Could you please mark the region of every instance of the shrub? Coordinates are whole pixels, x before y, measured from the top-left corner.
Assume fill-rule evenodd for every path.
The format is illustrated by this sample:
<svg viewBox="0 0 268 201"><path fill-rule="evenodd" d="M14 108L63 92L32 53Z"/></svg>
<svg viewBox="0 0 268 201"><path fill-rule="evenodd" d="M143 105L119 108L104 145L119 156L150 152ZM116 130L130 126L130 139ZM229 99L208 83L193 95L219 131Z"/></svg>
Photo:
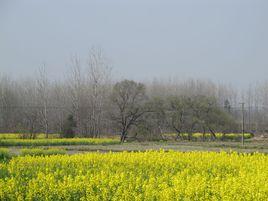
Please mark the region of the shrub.
<svg viewBox="0 0 268 201"><path fill-rule="evenodd" d="M12 155L8 149L4 148L0 148L0 161L6 161L11 159L12 157Z"/></svg>
<svg viewBox="0 0 268 201"><path fill-rule="evenodd" d="M73 115L69 115L66 121L64 122L62 130L63 130L62 133L62 137L67 138L71 138L75 137L75 130L74 130L76 126L76 123L74 119Z"/></svg>
<svg viewBox="0 0 268 201"><path fill-rule="evenodd" d="M66 151L63 149L22 149L21 151L21 155L23 156L28 155L33 156L37 156L54 155L62 155L66 154Z"/></svg>

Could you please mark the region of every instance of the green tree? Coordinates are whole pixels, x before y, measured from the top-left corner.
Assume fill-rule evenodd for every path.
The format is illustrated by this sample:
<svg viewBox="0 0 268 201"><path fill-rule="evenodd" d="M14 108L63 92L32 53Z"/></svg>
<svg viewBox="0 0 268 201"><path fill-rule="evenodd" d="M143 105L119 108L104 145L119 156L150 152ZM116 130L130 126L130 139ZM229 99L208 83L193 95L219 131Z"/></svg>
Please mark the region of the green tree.
<svg viewBox="0 0 268 201"><path fill-rule="evenodd" d="M123 81L116 83L113 89L111 99L114 106L111 116L112 116L112 119L116 124L118 128L119 126L121 138L121 142L125 141L127 137L129 129L134 125L137 125L142 116L146 113L144 106L146 98L145 92L145 88L144 84L139 83L129 80L123 80Z"/></svg>
<svg viewBox="0 0 268 201"><path fill-rule="evenodd" d="M63 125L62 132L62 137L67 138L71 138L75 137L75 133L76 123L74 119L73 115L70 114L66 120Z"/></svg>
<svg viewBox="0 0 268 201"><path fill-rule="evenodd" d="M137 127L136 125L135 133L136 131L136 136L141 135L144 139L153 140L165 140L164 136L162 135L164 131L167 126L166 115L166 106L165 101L163 98L159 97L153 97L148 101L147 101L145 105L144 110L147 111L141 118L140 123Z"/></svg>

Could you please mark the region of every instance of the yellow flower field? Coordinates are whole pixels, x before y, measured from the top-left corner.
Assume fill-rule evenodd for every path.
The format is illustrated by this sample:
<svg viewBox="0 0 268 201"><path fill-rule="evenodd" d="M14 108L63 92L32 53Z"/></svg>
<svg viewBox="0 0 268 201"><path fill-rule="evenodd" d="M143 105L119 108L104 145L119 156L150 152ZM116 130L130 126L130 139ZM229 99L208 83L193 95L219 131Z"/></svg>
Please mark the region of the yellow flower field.
<svg viewBox="0 0 268 201"><path fill-rule="evenodd" d="M261 200L268 201L268 156L260 153L250 154L203 152L186 152L186 153L171 151L148 151L143 152L99 153L94 153L74 155L70 156L66 155L62 155L41 157L33 157L29 156L12 158L9 162L0 164L0 200L118 200L195 200Z"/></svg>
<svg viewBox="0 0 268 201"><path fill-rule="evenodd" d="M25 139L23 138L28 137L29 139L29 132L28 134L26 133L0 133L0 139ZM46 134L42 133L38 133L37 135L36 133L36 139L46 139ZM55 138L59 138L61 136L58 134L50 134L47 136L51 139Z"/></svg>
<svg viewBox="0 0 268 201"><path fill-rule="evenodd" d="M78 145L105 145L118 144L121 142L117 139L101 138L58 138L56 139L0 139L0 146L6 146L4 147L13 146L51 146Z"/></svg>

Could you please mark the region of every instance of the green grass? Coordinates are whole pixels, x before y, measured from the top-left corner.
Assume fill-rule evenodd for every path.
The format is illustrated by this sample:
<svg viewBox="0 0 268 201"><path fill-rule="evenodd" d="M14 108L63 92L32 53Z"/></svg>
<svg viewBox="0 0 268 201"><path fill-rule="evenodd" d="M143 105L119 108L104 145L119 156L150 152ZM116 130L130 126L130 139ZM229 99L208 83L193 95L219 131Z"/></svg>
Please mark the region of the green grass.
<svg viewBox="0 0 268 201"><path fill-rule="evenodd" d="M115 139L103 139L81 138L70 138L72 139L67 138L63 138L61 139L0 139L0 146L53 146L72 145L105 145L118 144L120 143L119 140Z"/></svg>
<svg viewBox="0 0 268 201"><path fill-rule="evenodd" d="M12 155L8 149L4 148L0 148L0 162L7 161L12 158Z"/></svg>
<svg viewBox="0 0 268 201"><path fill-rule="evenodd" d="M28 155L33 156L38 156L55 155L62 155L66 154L66 151L63 149L54 149L56 148L48 149L43 149L35 148L33 149L21 149L21 154L19 155L24 156Z"/></svg>

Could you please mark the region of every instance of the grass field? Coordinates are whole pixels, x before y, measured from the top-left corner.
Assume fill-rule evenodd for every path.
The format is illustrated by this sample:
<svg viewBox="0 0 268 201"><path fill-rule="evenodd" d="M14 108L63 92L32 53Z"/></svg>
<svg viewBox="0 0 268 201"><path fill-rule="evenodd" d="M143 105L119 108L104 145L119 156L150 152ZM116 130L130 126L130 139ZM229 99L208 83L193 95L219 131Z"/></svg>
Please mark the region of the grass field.
<svg viewBox="0 0 268 201"><path fill-rule="evenodd" d="M94 145L74 145L52 146L37 146L30 149L29 150L39 149L43 150L44 149L55 149L64 150L68 154L72 154L92 152L97 152L95 151L104 152L117 152L128 151L128 152L132 151L136 152L150 150L158 150L162 149L167 150L171 150L184 152L195 151L212 151L217 152L224 151L228 152L235 151L241 153L252 153L257 152L264 153L268 153L268 141L256 142L251 142L247 141L243 147L240 142L190 142L184 141L182 142L135 142L119 144L100 145L102 144ZM23 149L28 149L27 147L13 146L8 148L9 152L13 155L21 155Z"/></svg>
<svg viewBox="0 0 268 201"><path fill-rule="evenodd" d="M110 153L94 153L74 155L71 156L65 155L38 157L27 156L23 157L16 157L7 163L0 164L0 200L251 200L261 200L266 201L268 197L268 156L263 154L243 154L220 152L221 153L209 152L190 152L184 153L171 151L167 152L161 151L131 152Z"/></svg>
<svg viewBox="0 0 268 201"><path fill-rule="evenodd" d="M245 145L242 145L240 141L236 140L230 140L224 141L218 140L214 141L208 140L204 141L200 140L195 140L191 141L185 140L180 140L176 141L172 140L165 141L143 142L134 142L120 143L118 138L113 138L115 139L107 138L94 139L86 138L62 139L57 138L45 139L43 138L39 139L23 139L13 138L18 134L7 134L4 136L8 136L11 138L0 138L0 146L5 147L10 149L11 153L18 155L20 154L22 148L26 148L30 147L34 148L47 148L52 147L66 150L66 154L71 154L88 152L97 151L105 152L112 151L116 152L121 151L135 151L156 150L163 149L167 150L188 151L216 151L218 152L223 150L226 151L230 151L231 150L239 152L259 152L268 153L268 139L255 140L255 138L250 138L245 140ZM200 135L199 133L194 135ZM44 137L44 135L39 136ZM13 136L12 138L9 136Z"/></svg>
<svg viewBox="0 0 268 201"><path fill-rule="evenodd" d="M244 146L239 142L193 142L183 141L181 142L134 142L121 144L117 144L104 146L100 145L82 146L57 146L57 148L65 148L70 154L79 153L90 152L94 151L107 152L111 151L115 152L128 151L136 151L157 150L163 149L166 150L172 150L185 152L188 151L214 151L218 152L223 151L233 151L249 153L258 152L264 153L268 153L268 141L262 142L246 142Z"/></svg>

